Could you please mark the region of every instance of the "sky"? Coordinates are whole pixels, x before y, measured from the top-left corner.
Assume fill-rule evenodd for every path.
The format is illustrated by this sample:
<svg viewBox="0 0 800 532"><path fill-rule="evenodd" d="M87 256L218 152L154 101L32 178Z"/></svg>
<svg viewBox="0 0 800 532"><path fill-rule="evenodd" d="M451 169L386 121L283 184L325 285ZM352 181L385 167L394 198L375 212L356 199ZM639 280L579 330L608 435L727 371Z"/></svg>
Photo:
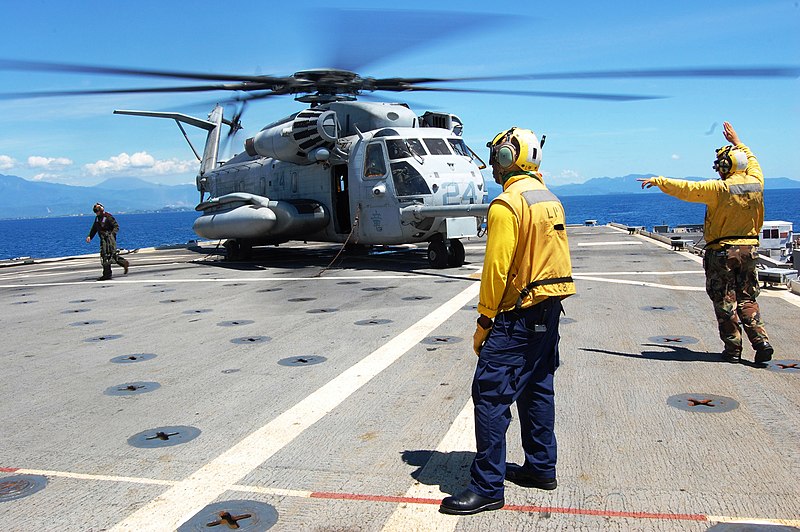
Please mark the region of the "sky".
<svg viewBox="0 0 800 532"><path fill-rule="evenodd" d="M30 1L0 3L4 23L0 32L0 59L212 73L287 75L300 70L347 65L364 50L377 50L382 58L360 65L359 75L377 77L470 77L586 71L673 68L790 66L800 73L800 4L799 0L719 1L516 2L494 5L469 0L431 8L432 2L408 0L402 4L341 0L335 7L360 14L350 23L327 2L185 1ZM406 102L420 115L427 110L453 113L464 121L464 140L487 161L486 141L513 125L547 135L541 167L548 184L582 183L591 178L639 173L683 177L713 177L714 149L726 144L721 123L728 120L758 157L766 176L800 179L800 78L658 78L531 80L452 83L453 87L513 90L630 94L664 97L644 101L618 102L521 96L415 92L376 94L384 99ZM136 177L167 185L193 183L199 164L172 120L113 115L113 109L177 111L205 118L215 102L230 94L217 92L190 94L137 94L0 100L0 173L32 180L87 186L115 177ZM0 71L0 93L58 90L175 86L183 81L55 72ZM252 103L242 118L244 128L224 148L223 156L242 151L243 141L266 125L306 107L288 95ZM201 151L205 133L186 126L194 145ZM357 11L384 8L381 14ZM408 19L424 21L408 28Z"/></svg>

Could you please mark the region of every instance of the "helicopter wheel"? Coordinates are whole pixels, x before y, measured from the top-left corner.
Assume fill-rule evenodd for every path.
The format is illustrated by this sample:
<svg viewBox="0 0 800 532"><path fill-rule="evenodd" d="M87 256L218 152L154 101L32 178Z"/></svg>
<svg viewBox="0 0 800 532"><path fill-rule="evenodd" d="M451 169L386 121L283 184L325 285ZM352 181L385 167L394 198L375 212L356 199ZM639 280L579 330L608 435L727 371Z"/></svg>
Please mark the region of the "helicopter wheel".
<svg viewBox="0 0 800 532"><path fill-rule="evenodd" d="M227 260L238 260L240 257L240 252L241 248L239 242L230 238L228 241L227 239L223 245L226 251Z"/></svg>
<svg viewBox="0 0 800 532"><path fill-rule="evenodd" d="M367 255L372 246L355 243L349 243L345 245L345 251L354 255Z"/></svg>
<svg viewBox="0 0 800 532"><path fill-rule="evenodd" d="M465 261L465 249L462 243L459 239L450 239L448 249L448 265L452 267L459 267L463 265Z"/></svg>
<svg viewBox="0 0 800 532"><path fill-rule="evenodd" d="M429 243L427 253L429 262L432 268L441 269L448 267L449 257L447 246L443 240L434 240Z"/></svg>

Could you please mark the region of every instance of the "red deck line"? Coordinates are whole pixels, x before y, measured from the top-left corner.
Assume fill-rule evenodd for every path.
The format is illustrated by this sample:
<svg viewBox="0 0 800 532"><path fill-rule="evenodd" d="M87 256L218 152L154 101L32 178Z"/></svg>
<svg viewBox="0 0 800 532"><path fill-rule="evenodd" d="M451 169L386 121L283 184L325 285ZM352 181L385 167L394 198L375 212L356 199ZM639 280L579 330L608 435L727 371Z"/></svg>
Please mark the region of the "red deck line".
<svg viewBox="0 0 800 532"><path fill-rule="evenodd" d="M546 512L579 515L588 515L604 517L613 517L643 519L656 519L694 521L708 521L707 515L699 514L662 513L592 509L557 507L551 507L516 505L506 505L502 509L508 511L546 513ZM399 496L393 496L358 494L328 492L312 492L310 498L342 500L354 500L378 502L422 504L440 504L440 499L433 499Z"/></svg>
<svg viewBox="0 0 800 532"><path fill-rule="evenodd" d="M545 512L584 515L590 515L606 517L616 517L646 519L665 519L695 521L708 521L707 515L699 514L659 513L645 512L604 510L575 508L550 507L530 506L505 505L502 510L545 513Z"/></svg>
<svg viewBox="0 0 800 532"><path fill-rule="evenodd" d="M505 505L502 510L531 513L556 513L578 515L587 515L603 517L610 517L644 519L655 519L693 521L708 521L708 516L700 514L660 513L647 512L623 511L561 507L550 507L527 505ZM439 505L440 499L399 496L378 495L328 492L312 492L309 497L314 498L336 500L351 500L377 502ZM19 471L20 468L0 467L0 472L13 473Z"/></svg>

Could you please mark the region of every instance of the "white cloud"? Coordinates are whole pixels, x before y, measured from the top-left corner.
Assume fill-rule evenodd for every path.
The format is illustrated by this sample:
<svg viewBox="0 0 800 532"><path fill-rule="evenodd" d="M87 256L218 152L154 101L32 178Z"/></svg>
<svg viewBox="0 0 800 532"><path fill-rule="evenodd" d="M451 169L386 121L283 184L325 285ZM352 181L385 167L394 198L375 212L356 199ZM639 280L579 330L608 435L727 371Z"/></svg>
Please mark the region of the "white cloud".
<svg viewBox="0 0 800 532"><path fill-rule="evenodd" d="M576 183L583 179L579 172L572 170L564 169L557 173L542 171L542 174L547 184L560 185Z"/></svg>
<svg viewBox="0 0 800 532"><path fill-rule="evenodd" d="M559 179L567 180L569 179L576 180L574 179L579 179L581 176L578 172L571 170L562 170L559 176Z"/></svg>
<svg viewBox="0 0 800 532"><path fill-rule="evenodd" d="M71 178L63 176L65 175L44 172L35 175L30 178L31 181L42 181L54 183L58 183L71 184Z"/></svg>
<svg viewBox="0 0 800 532"><path fill-rule="evenodd" d="M67 158L61 157L53 158L55 157L30 156L27 160L28 166L32 168L41 168L46 170L53 169L62 169L73 164L73 161Z"/></svg>
<svg viewBox="0 0 800 532"><path fill-rule="evenodd" d="M679 160L680 158L681 157L677 154L673 154L671 157L672 160Z"/></svg>
<svg viewBox="0 0 800 532"><path fill-rule="evenodd" d="M180 174L196 171L198 164L195 160L183 161L176 159L158 160L146 152L137 152L131 155L123 152L106 160L101 160L83 166L85 173L91 176L120 176L124 175L147 176Z"/></svg>
<svg viewBox="0 0 800 532"><path fill-rule="evenodd" d="M0 170L8 170L15 167L17 163L17 161L11 157L6 155L0 155Z"/></svg>

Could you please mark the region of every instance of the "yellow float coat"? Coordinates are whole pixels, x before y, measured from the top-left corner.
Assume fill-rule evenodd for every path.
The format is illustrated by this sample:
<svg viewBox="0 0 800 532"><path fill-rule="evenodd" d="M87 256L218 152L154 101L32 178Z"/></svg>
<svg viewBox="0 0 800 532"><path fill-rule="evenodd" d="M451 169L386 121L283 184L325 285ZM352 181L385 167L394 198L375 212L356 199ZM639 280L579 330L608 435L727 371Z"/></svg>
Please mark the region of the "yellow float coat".
<svg viewBox="0 0 800 532"><path fill-rule="evenodd" d="M521 292L531 281L571 277L571 266L563 207L557 197L550 192L539 178L532 177L527 174L518 174L509 178L504 185L504 191L491 204L488 214L486 251L482 275L478 312L491 318L501 312L513 310ZM548 297L565 297L575 293L574 282L569 281L537 286L523 300L521 308L530 307Z"/></svg>

